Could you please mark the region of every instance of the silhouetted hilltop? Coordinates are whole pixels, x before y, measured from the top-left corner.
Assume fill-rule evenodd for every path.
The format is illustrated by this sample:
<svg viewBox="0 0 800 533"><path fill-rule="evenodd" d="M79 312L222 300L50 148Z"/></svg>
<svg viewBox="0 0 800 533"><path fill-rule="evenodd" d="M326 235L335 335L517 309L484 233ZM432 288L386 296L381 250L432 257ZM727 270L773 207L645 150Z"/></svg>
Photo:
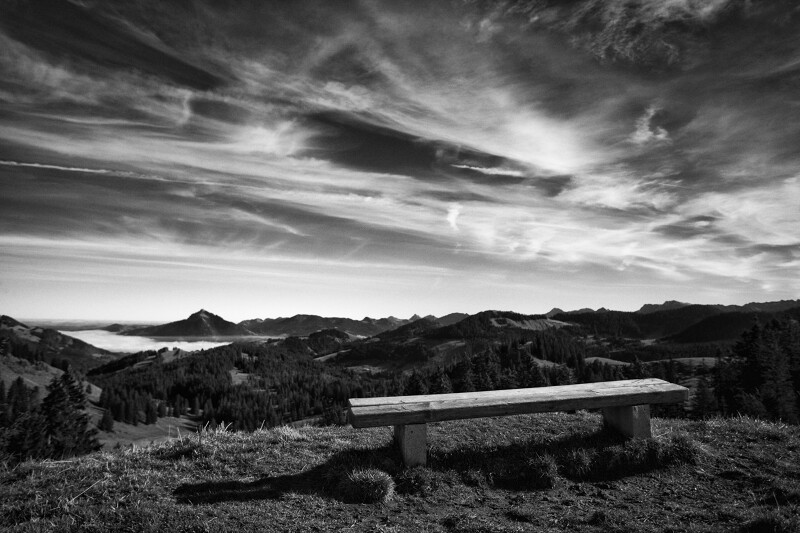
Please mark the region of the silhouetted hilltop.
<svg viewBox="0 0 800 533"><path fill-rule="evenodd" d="M240 325L225 320L221 317L205 310L200 310L186 319L162 325L130 329L120 332L124 335L154 337L218 337L245 336L254 335L251 331Z"/></svg>
<svg viewBox="0 0 800 533"><path fill-rule="evenodd" d="M339 317L324 317L317 315L299 314L291 317L252 319L243 321L238 324L259 335L274 336L306 336L317 331L329 329L334 329L354 335L365 337L370 337L405 324L411 321L392 317L377 319L366 317L361 320Z"/></svg>
<svg viewBox="0 0 800 533"><path fill-rule="evenodd" d="M684 307L691 305L692 304L671 300L669 301L666 301L662 304L646 304L641 307L637 312L641 314L646 314L661 311L676 309Z"/></svg>
<svg viewBox="0 0 800 533"><path fill-rule="evenodd" d="M743 306L729 305L709 305L683 304L679 302L666 302L660 305L645 305L637 312L629 312L602 310L586 313L566 313L553 315L553 318L582 326L591 334L607 335L640 339L665 338L677 342L696 342L723 341L735 339L751 325L755 317L760 317L765 320L782 315L800 306L800 300L787 300L777 302L751 303Z"/></svg>
<svg viewBox="0 0 800 533"><path fill-rule="evenodd" d="M65 335L54 329L29 326L3 314L0 318L0 337L6 338L12 345L20 347L25 346L30 352L39 352L43 355L97 356L110 354L110 352L94 346L71 336Z"/></svg>

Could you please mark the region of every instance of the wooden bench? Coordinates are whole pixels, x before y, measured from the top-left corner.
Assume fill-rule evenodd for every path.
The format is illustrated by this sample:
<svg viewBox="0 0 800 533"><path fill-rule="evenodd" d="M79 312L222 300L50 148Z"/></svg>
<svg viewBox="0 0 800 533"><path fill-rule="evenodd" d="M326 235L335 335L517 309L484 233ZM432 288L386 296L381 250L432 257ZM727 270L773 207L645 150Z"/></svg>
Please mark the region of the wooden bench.
<svg viewBox="0 0 800 533"><path fill-rule="evenodd" d="M630 438L651 438L650 404L683 402L688 398L688 389L659 379L638 379L547 387L477 392L370 398L350 398L348 418L354 428L385 426L394 426L394 436L399 445L406 466L426 465L427 456L427 423L450 420L584 409L602 409L606 423Z"/></svg>

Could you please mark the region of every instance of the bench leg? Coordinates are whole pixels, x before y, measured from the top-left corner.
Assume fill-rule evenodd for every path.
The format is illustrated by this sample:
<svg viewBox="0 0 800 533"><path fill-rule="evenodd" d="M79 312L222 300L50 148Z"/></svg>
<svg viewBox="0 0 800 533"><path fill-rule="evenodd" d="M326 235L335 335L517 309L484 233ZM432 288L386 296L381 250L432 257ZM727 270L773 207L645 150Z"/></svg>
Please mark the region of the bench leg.
<svg viewBox="0 0 800 533"><path fill-rule="evenodd" d="M631 438L652 438L650 419L650 405L637 405L635 406L609 407L603 409L604 422L624 435Z"/></svg>
<svg viewBox="0 0 800 533"><path fill-rule="evenodd" d="M398 425L394 426L394 437L400 448L404 463L406 467L421 466L425 466L427 458L427 424L409 424L407 425Z"/></svg>

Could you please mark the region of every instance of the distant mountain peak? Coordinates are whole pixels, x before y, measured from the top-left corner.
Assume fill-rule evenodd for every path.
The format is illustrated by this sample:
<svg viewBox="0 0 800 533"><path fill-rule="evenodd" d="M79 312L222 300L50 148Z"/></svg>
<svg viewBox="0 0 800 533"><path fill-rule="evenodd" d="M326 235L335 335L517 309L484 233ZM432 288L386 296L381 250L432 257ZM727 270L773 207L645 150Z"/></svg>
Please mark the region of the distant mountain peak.
<svg viewBox="0 0 800 533"><path fill-rule="evenodd" d="M122 332L123 334L156 337L208 337L241 336L253 335L250 331L244 327L230 322L204 309L199 310L183 320L162 325L133 329Z"/></svg>
<svg viewBox="0 0 800 533"><path fill-rule="evenodd" d="M676 309L689 306L691 304L678 301L674 300L669 300L661 304L645 304L636 312L642 314L647 314L662 311Z"/></svg>

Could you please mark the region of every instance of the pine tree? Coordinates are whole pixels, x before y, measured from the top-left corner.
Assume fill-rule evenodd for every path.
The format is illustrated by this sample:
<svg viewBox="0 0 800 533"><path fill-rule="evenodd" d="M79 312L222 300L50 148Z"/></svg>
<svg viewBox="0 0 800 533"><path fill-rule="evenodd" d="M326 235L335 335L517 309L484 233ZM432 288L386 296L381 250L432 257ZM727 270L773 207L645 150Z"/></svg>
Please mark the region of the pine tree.
<svg viewBox="0 0 800 533"><path fill-rule="evenodd" d="M427 384L420 374L415 371L410 377L405 390L405 394L410 395L422 395L427 394L429 390Z"/></svg>
<svg viewBox="0 0 800 533"><path fill-rule="evenodd" d="M145 424L149 425L157 423L158 417L156 408L152 401L148 401L146 405L145 414Z"/></svg>
<svg viewBox="0 0 800 533"><path fill-rule="evenodd" d="M110 410L109 409L105 409L102 417L98 426L101 431L109 432L113 432L114 420Z"/></svg>
<svg viewBox="0 0 800 533"><path fill-rule="evenodd" d="M44 419L46 440L45 451L47 457L56 458L70 457L94 451L100 447L96 439L96 429L88 427L88 417L84 411L85 397L82 389L70 372L66 372L59 378L54 378L47 387L48 393L42 403L42 414Z"/></svg>
<svg viewBox="0 0 800 533"><path fill-rule="evenodd" d="M638 356L634 356L634 360L628 369L628 374L631 379L640 379L645 377L645 371L643 365Z"/></svg>
<svg viewBox="0 0 800 533"><path fill-rule="evenodd" d="M6 397L7 399L5 382L0 378L0 427L5 427L11 423L7 418L8 411Z"/></svg>
<svg viewBox="0 0 800 533"><path fill-rule="evenodd" d="M528 387L541 387L548 386L549 383L542 370L541 366L535 362L532 362L530 367L529 374Z"/></svg>
<svg viewBox="0 0 800 533"><path fill-rule="evenodd" d="M40 410L35 410L24 413L17 418L7 434L6 451L10 456L19 461L31 458L44 458L49 456L47 445L46 420Z"/></svg>
<svg viewBox="0 0 800 533"><path fill-rule="evenodd" d="M453 392L453 386L451 380L447 374L442 371L440 371L435 380L433 384L431 392L438 394L445 394Z"/></svg>
<svg viewBox="0 0 800 533"><path fill-rule="evenodd" d="M790 423L798 423L798 414L790 371L788 358L778 343L777 332L768 330L765 335L765 344L767 355L765 356L763 382L759 390L761 400L771 417Z"/></svg>
<svg viewBox="0 0 800 533"><path fill-rule="evenodd" d="M10 386L7 395L7 421L8 425L12 424L17 418L31 410L34 406L31 401L31 394L29 390L25 385L22 377L18 377Z"/></svg>
<svg viewBox="0 0 800 533"><path fill-rule="evenodd" d="M698 381L698 385L694 393L691 404L692 408L692 415L696 418L704 418L717 411L716 399L705 377L701 377Z"/></svg>

